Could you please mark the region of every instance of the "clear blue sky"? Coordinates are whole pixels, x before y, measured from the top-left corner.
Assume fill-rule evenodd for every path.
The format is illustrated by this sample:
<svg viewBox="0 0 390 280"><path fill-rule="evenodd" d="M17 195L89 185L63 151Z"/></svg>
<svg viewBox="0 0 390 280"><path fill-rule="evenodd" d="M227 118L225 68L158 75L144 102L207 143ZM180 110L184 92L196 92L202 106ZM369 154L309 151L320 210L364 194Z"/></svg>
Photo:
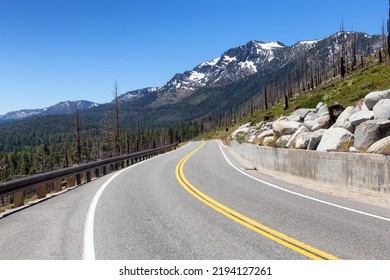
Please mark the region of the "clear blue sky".
<svg viewBox="0 0 390 280"><path fill-rule="evenodd" d="M120 93L150 86L162 86L175 74L191 69L200 63L218 56L229 48L241 45L251 40L280 41L290 46L300 40L324 38L338 31L342 18L346 30L359 31L378 35L381 31L382 19L386 22L388 15L388 0L367 1L359 0L275 0L271 1L255 0L68 0L0 0L0 114L20 109L45 107L67 100L79 100L84 99L101 103L111 101L114 80L118 80Z"/></svg>

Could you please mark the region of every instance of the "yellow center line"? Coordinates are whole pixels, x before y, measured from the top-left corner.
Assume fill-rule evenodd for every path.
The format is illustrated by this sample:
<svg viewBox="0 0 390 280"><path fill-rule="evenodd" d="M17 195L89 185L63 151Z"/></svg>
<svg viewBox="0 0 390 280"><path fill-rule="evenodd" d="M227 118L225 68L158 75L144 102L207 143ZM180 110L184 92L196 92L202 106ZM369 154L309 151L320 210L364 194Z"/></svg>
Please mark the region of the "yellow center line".
<svg viewBox="0 0 390 280"><path fill-rule="evenodd" d="M264 225L237 212L222 204L203 193L189 182L185 176L183 170L185 164L191 156L201 149L205 144L204 140L199 147L188 154L180 161L176 167L176 177L178 181L188 192L199 200L220 213L246 227L280 244L305 256L311 259L318 260L337 260L338 258L330 254L315 248L275 230Z"/></svg>

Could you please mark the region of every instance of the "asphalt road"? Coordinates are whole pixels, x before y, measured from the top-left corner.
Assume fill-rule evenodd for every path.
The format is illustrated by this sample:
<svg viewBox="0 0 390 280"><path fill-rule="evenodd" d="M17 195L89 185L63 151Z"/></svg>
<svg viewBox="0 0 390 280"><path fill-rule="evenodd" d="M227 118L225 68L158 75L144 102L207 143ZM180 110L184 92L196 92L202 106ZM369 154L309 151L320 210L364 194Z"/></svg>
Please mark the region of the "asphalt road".
<svg viewBox="0 0 390 280"><path fill-rule="evenodd" d="M0 219L0 259L184 259L295 259L330 258L353 259L390 259L390 213L388 209L355 202L302 188L267 177L254 170L244 170L245 166L234 158L227 147L220 148L219 142L211 141L204 144L196 141L184 147L109 175ZM191 151L197 151L186 158Z"/></svg>

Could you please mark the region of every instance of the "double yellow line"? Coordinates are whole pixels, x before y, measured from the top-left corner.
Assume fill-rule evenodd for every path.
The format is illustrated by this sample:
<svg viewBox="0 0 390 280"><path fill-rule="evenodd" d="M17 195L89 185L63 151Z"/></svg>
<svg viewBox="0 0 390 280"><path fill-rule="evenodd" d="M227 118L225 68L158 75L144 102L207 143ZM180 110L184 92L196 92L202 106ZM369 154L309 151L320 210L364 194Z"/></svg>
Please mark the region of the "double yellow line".
<svg viewBox="0 0 390 280"><path fill-rule="evenodd" d="M237 212L216 201L203 193L189 182L185 176L183 170L185 164L191 156L201 149L206 144L203 142L199 147L188 154L180 161L176 167L176 177L178 181L188 192L199 200L220 213L246 227L278 243L307 257L316 260L337 260L338 258L330 254L317 249L268 227Z"/></svg>

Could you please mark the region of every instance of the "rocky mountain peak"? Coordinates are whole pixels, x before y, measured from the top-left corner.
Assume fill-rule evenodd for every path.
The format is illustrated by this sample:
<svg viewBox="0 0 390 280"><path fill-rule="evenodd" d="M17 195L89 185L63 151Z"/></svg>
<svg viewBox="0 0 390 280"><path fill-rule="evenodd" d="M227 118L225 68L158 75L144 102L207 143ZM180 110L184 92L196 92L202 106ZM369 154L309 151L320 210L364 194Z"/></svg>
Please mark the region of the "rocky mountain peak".
<svg viewBox="0 0 390 280"><path fill-rule="evenodd" d="M44 108L36 109L27 109L11 112L0 116L0 122L6 122L18 120L36 116L60 115L73 113L77 110L83 110L92 108L100 106L99 104L94 102L83 100L79 100L75 101L66 101L60 102L52 106Z"/></svg>
<svg viewBox="0 0 390 280"><path fill-rule="evenodd" d="M358 55L367 53L367 45L372 52L378 50L380 47L378 36L370 36L364 33L352 32L344 32L342 33L337 33L321 40L311 40L301 41L291 46L287 46L279 41L271 42L267 42L252 40L243 45L229 49L223 53L218 57L202 63L191 70L176 74L169 82L162 87L158 88L154 93L156 98L150 105L154 108L168 104L177 103L198 91L207 88L211 89L225 86L246 79L255 75L266 77L269 73L278 72L285 74L286 70L285 68L288 64L291 70L302 65L302 58L306 59L306 63L313 64L313 61L332 61L332 57L337 53L341 41L350 47L352 39L356 41Z"/></svg>
<svg viewBox="0 0 390 280"><path fill-rule="evenodd" d="M366 56L379 50L382 45L379 34L371 36L363 33L353 32L341 32L320 40L311 40L301 41L291 46L287 46L278 41L272 42L267 42L252 40L243 45L232 48L224 52L218 57L199 64L191 70L176 74L165 85L155 88L146 88L127 92L119 97L120 102L127 102L128 108L136 108L148 112L157 111L164 106L183 102L187 102L185 108L197 107L191 114L192 119L212 112L218 107L219 112L230 109L246 101L262 92L266 83L276 82L282 87L288 84L288 77L290 73L292 78L305 73L304 77L300 77L300 82L308 79L308 71L315 71L314 67L321 64L321 68L328 71L334 67L335 59L340 56L341 44L350 49L354 42L357 57ZM20 112L19 116L27 117L42 113L41 111L31 111ZM9 116L0 116L0 120L9 117Z"/></svg>

